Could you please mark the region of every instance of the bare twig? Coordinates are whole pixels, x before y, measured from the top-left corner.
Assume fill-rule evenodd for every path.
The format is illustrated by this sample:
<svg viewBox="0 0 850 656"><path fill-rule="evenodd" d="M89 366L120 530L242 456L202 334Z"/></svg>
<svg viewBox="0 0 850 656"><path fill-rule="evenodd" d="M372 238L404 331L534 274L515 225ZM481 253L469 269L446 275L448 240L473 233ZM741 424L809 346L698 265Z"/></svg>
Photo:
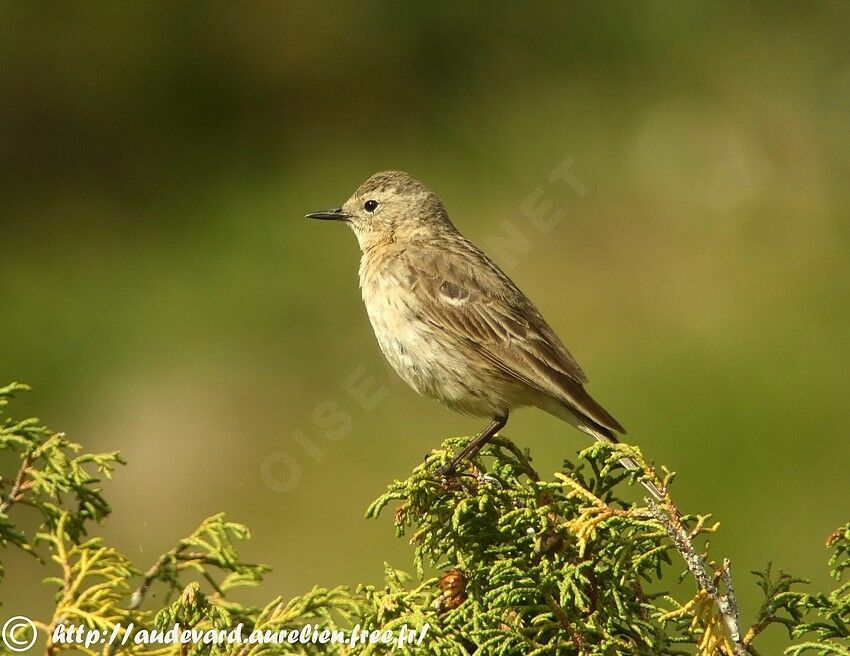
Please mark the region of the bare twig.
<svg viewBox="0 0 850 656"><path fill-rule="evenodd" d="M748 652L747 645L741 638L738 607L732 583L731 566L729 560L725 559L717 577L712 573L702 556L694 548L692 540L693 535L687 529L682 521L680 511L667 496L663 506L650 499L645 499L652 514L665 528L670 538L685 561L686 565L695 578L700 588L711 597L721 614L730 638L734 651L734 656L746 656ZM722 591L718 586L718 582L722 582Z"/></svg>
<svg viewBox="0 0 850 656"><path fill-rule="evenodd" d="M141 583L131 596L127 609L130 610L137 610L143 602L146 595L152 584L160 574L163 568L170 561L177 560L180 555L186 546L181 545L161 555L156 561L144 574Z"/></svg>
<svg viewBox="0 0 850 656"><path fill-rule="evenodd" d="M570 636L576 647L579 654L584 654L584 638L577 632L576 632L564 610L550 593L546 597L547 603L561 626Z"/></svg>
<svg viewBox="0 0 850 656"><path fill-rule="evenodd" d="M747 651L746 646L743 642L740 633L738 618L738 608L736 596L734 590L731 569L731 563L729 559L725 557L721 571L721 579L723 580L726 593L726 603L730 611L730 617L734 618L733 624L727 620L727 627L730 631L730 635L734 643L742 647L742 650L738 653L745 654ZM724 618L726 619L725 613Z"/></svg>
<svg viewBox="0 0 850 656"><path fill-rule="evenodd" d="M33 461L33 456L29 453L24 459L21 467L12 486L9 495L0 504L0 514L6 514L13 504L22 500L25 492L31 488L33 483L26 478Z"/></svg>

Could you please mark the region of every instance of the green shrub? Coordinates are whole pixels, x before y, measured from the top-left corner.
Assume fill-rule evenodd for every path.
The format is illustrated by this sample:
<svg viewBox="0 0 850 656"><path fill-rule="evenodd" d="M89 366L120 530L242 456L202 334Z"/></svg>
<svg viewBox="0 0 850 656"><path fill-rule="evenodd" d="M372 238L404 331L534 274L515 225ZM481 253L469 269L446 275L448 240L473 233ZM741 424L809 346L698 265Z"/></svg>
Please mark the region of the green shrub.
<svg viewBox="0 0 850 656"><path fill-rule="evenodd" d="M0 477L0 545L43 559L51 574L43 581L57 590L53 613L35 621L45 653L238 655L426 653L452 655L757 654L758 635L770 624L785 624L792 642L786 654L850 655L850 581L830 593L808 594L796 590L802 580L766 569L756 575L765 597L752 628L740 631L729 562L716 563L705 553L705 538L717 529L706 516L681 515L667 493L673 475L656 476L635 447L594 444L546 481L532 468L530 456L500 437L462 475L446 481L434 473L468 438L450 438L404 481L396 481L366 512L373 518L392 505L396 532L412 544L415 578L386 564L386 585L314 589L295 599L274 598L262 609L234 602L233 590L261 584L268 567L242 561L237 546L251 535L246 527L215 514L153 562L138 564L87 531L111 513L99 484L123 463L118 453L87 454L76 443L30 419L16 421L4 415L10 398L27 387L14 383L0 390L0 450L13 452L20 461L11 474ZM155 629L164 632L178 623L181 629L233 631L241 622L245 638L253 631L320 633L408 629L406 644L288 644L135 644ZM839 582L850 567L850 524L829 537L832 573ZM101 631L113 644L65 644L56 628L73 624ZM662 500L633 504L621 497L642 477L662 490ZM694 575L691 598L680 599L668 591L676 577ZM36 515L39 526L31 536L17 527L26 513ZM622 468L618 461L628 455L646 468L639 476ZM162 602L153 606L148 593L155 587Z"/></svg>

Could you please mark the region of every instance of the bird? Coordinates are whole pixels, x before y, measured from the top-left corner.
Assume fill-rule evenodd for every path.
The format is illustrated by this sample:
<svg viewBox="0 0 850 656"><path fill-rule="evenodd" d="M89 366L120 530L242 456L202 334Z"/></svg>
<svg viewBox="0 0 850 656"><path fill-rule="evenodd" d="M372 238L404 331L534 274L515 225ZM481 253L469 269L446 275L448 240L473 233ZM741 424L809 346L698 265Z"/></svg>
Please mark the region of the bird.
<svg viewBox="0 0 850 656"><path fill-rule="evenodd" d="M532 302L486 254L457 230L438 195L404 171L384 171L373 174L338 208L308 213L305 218L343 222L353 230L362 252L359 269L359 283L364 304L381 351L399 376L417 393L435 399L454 411L491 420L441 471L445 476L455 474L460 463L471 458L506 425L511 412L522 407L536 407L565 421L599 441L614 445L627 430L586 391L587 375ZM631 457L620 460L629 469L638 469Z"/></svg>

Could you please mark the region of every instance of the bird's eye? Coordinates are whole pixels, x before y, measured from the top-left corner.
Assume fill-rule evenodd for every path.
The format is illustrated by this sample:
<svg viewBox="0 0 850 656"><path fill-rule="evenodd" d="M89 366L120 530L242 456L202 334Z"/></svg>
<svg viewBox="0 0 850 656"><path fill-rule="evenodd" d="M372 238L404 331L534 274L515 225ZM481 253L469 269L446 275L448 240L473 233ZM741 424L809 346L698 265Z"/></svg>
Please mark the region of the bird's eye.
<svg viewBox="0 0 850 656"><path fill-rule="evenodd" d="M374 212L377 207L379 203L375 200L367 200L364 204L364 209L368 212Z"/></svg>

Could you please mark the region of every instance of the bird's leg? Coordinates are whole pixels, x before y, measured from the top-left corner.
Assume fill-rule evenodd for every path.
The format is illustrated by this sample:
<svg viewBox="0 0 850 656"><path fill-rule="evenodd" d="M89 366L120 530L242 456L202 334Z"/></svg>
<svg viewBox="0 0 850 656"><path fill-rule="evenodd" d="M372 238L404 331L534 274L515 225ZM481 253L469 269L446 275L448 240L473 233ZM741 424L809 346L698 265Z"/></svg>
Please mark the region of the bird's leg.
<svg viewBox="0 0 850 656"><path fill-rule="evenodd" d="M508 417L505 415L495 417L490 425L480 433L466 446L445 466L441 470L442 475L447 476L454 474L459 463L469 459L476 455L493 436L506 425Z"/></svg>

